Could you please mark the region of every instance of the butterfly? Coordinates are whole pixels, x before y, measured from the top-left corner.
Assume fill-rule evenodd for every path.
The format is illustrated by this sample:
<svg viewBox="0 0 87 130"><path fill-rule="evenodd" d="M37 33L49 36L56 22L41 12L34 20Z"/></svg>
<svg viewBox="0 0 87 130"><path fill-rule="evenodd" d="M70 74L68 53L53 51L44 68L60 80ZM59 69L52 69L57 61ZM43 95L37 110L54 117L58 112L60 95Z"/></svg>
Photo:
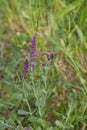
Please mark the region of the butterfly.
<svg viewBox="0 0 87 130"><path fill-rule="evenodd" d="M48 61L50 61L51 64L55 63L54 62L54 60L57 54L57 52L51 52L53 51L49 52L44 52L43 51L42 56L46 56Z"/></svg>
<svg viewBox="0 0 87 130"><path fill-rule="evenodd" d="M42 56L46 55L48 60L53 60L57 54L57 52L44 52L43 51Z"/></svg>

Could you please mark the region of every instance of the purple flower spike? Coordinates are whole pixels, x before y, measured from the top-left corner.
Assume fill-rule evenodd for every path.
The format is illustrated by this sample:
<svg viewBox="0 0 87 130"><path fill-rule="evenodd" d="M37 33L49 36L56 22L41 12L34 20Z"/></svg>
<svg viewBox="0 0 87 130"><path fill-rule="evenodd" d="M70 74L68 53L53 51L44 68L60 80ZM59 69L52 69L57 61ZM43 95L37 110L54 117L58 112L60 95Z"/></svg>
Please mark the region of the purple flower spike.
<svg viewBox="0 0 87 130"><path fill-rule="evenodd" d="M26 130L32 130L30 128L26 128Z"/></svg>
<svg viewBox="0 0 87 130"><path fill-rule="evenodd" d="M27 70L28 72L28 67L29 63L27 59L26 59L24 63L23 73L22 74L22 78L25 78L26 76Z"/></svg>
<svg viewBox="0 0 87 130"><path fill-rule="evenodd" d="M30 62L31 70L33 73L34 69L34 66L35 62L34 62L36 54L36 35L34 35L32 42L32 46L30 54Z"/></svg>
<svg viewBox="0 0 87 130"><path fill-rule="evenodd" d="M36 35L34 35L32 42L32 48L36 48Z"/></svg>

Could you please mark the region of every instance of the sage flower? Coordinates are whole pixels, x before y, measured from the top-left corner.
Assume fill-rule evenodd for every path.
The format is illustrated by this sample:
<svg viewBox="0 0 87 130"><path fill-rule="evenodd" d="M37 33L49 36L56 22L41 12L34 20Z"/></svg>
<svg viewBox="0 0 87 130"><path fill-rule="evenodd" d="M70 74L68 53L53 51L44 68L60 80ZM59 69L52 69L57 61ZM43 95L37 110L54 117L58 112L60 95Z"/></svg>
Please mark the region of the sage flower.
<svg viewBox="0 0 87 130"><path fill-rule="evenodd" d="M24 63L23 71L22 76L22 78L25 78L26 76L26 74L28 70L29 63L27 59L26 59Z"/></svg>
<svg viewBox="0 0 87 130"><path fill-rule="evenodd" d="M26 128L26 130L32 130L30 128Z"/></svg>
<svg viewBox="0 0 87 130"><path fill-rule="evenodd" d="M33 73L34 69L35 62L36 50L36 36L35 34L32 41L32 45L30 55L30 62L31 70Z"/></svg>

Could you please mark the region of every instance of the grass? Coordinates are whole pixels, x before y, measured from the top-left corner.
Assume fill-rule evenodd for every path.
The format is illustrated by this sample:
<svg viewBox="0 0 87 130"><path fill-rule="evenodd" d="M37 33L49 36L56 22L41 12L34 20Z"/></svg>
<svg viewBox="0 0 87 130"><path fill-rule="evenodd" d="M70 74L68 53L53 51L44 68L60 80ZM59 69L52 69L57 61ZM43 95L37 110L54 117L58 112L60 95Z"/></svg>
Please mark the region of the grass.
<svg viewBox="0 0 87 130"><path fill-rule="evenodd" d="M87 4L86 0L51 0L23 0L19 1L15 0L0 0L0 98L0 130L28 130L29 127L32 130L86 130L87 128L87 76L87 39ZM26 78L22 79L21 77L23 69L24 62L26 58L30 63L29 51L30 53L32 41L34 34L36 34L36 49L37 55L35 61L35 69L33 73L28 71ZM50 57L53 53L54 64L50 66L50 61L47 60L46 56L42 57L43 53L47 53ZM46 63L45 68L40 65L44 63Z"/></svg>

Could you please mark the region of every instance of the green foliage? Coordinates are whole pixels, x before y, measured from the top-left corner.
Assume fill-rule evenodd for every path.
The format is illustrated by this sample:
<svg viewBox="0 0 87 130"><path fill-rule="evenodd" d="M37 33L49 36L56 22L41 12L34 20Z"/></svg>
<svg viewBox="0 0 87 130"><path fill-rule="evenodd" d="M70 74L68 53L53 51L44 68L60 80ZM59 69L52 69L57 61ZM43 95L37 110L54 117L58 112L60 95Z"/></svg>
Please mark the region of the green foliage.
<svg viewBox="0 0 87 130"><path fill-rule="evenodd" d="M87 76L87 38L87 4L86 0L38 0L4 0L0 0L0 61L0 130L26 130L26 128L30 128L32 130L86 130L87 128ZM35 70L33 74L29 70L25 79L22 79L23 64L26 57L30 63L29 53L31 48L32 37L36 33L36 46L37 56L35 60ZM54 57L54 65L50 65L50 63L46 57L42 57L42 55L45 51L48 54L52 52ZM42 64L46 62L46 66L42 68Z"/></svg>

